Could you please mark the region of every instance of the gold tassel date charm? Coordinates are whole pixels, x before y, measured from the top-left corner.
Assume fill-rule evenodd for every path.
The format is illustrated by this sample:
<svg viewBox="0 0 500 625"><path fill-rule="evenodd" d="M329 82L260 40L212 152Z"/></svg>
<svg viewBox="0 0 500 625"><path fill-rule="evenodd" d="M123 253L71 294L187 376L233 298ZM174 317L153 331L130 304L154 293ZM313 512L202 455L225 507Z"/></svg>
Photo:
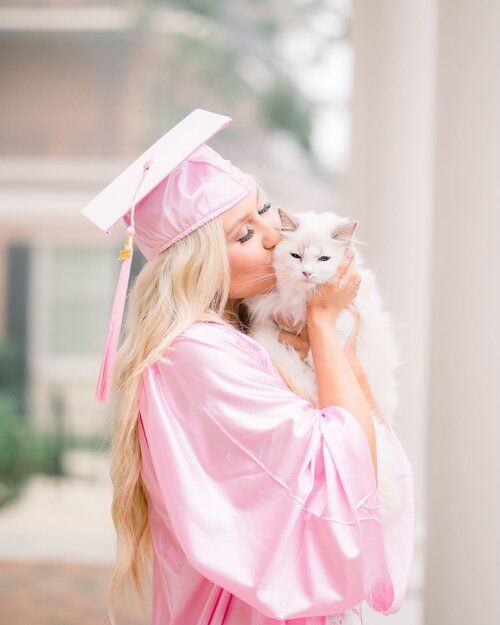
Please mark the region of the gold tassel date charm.
<svg viewBox="0 0 500 625"><path fill-rule="evenodd" d="M129 234L128 234L126 238L124 246L120 251L118 256L118 260L122 261L127 259L128 257L132 255L133 251L133 235Z"/></svg>

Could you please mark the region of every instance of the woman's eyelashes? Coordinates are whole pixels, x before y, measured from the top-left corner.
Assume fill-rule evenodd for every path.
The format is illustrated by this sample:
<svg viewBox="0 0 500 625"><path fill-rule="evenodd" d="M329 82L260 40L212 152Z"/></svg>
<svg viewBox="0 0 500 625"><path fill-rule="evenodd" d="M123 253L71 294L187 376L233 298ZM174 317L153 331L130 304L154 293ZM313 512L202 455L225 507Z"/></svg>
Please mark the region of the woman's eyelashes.
<svg viewBox="0 0 500 625"><path fill-rule="evenodd" d="M255 232L255 230L251 228L247 227L247 233L242 237L237 240L242 244L252 237ZM258 214L262 214L269 210L271 208L271 204L270 202L266 202L258 212Z"/></svg>
<svg viewBox="0 0 500 625"><path fill-rule="evenodd" d="M247 227L247 233L242 237L237 240L241 243L243 243L253 236L255 230L252 229Z"/></svg>

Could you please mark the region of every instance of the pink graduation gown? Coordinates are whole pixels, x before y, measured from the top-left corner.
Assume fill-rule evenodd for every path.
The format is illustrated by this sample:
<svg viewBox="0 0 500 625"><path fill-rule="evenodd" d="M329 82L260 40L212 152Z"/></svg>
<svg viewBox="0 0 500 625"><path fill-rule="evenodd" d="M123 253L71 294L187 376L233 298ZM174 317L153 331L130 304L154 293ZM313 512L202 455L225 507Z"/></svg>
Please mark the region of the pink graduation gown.
<svg viewBox="0 0 500 625"><path fill-rule="evenodd" d="M414 531L413 483L411 464L391 427L399 468L397 476L407 496L400 511L382 524L373 465L368 442L359 423L347 409L332 405L319 409L289 390L274 366L267 351L250 337L221 323L201 321L190 325L143 374L139 390L139 433L142 456L141 473L148 492L149 521L153 545L153 625L274 625L291 622L295 625L324 625L338 621L329 616L349 610L366 600L373 610L386 614L398 611L404 599L413 555Z"/></svg>

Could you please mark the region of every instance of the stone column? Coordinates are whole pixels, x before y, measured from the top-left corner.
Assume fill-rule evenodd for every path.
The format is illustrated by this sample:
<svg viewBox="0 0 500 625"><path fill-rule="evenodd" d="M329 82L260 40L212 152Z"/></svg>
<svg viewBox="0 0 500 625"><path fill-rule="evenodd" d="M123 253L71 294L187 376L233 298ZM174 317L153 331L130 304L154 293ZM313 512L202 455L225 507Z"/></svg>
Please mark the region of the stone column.
<svg viewBox="0 0 500 625"><path fill-rule="evenodd" d="M402 348L403 361L399 374L401 403L397 430L414 468L418 517L415 566L406 604L392 622L408 625L420 623L422 562L425 524L425 452L428 388L428 355L430 270L433 194L433 138L436 14L434 0L359 0L355 0L353 29L354 51L354 71L351 166L349 176L349 214L360 219L357 236L369 245L362 248L371 267L376 271L387 306L396 323ZM368 614L368 623L378 622L376 615Z"/></svg>
<svg viewBox="0 0 500 625"><path fill-rule="evenodd" d="M500 620L498 602L500 578L500 450L500 287L499 283L500 251L498 240L500 227L500 3L492 1L440 0L436 122L435 210L434 224L430 398L428 487L429 491L426 594L426 625L496 623Z"/></svg>

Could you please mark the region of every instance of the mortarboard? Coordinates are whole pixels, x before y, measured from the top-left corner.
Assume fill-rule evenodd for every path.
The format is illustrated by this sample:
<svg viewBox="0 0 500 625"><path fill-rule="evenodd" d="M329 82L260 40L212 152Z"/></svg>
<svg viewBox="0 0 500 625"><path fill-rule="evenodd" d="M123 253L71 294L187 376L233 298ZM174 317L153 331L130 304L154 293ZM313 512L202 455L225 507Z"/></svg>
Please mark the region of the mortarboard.
<svg viewBox="0 0 500 625"><path fill-rule="evenodd" d="M152 260L171 245L211 219L233 206L251 191L250 183L244 173L204 143L220 130L230 125L233 120L229 117L196 108L150 147L119 175L80 212L107 235L122 217L128 227L125 244L118 257L122 264L114 297L107 338L96 389L96 400L105 404L108 399L129 280L134 240L147 260Z"/></svg>

